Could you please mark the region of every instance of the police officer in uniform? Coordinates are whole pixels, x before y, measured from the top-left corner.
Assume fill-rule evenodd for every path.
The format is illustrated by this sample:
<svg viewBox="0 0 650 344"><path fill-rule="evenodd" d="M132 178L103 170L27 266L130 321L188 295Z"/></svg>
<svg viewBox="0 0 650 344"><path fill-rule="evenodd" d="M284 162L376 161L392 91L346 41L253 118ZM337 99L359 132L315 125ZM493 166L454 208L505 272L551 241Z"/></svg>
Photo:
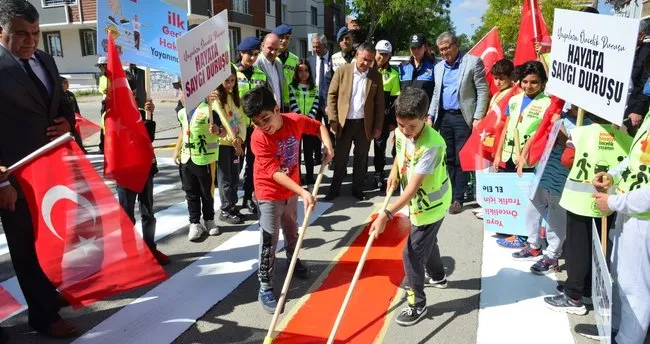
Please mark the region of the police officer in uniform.
<svg viewBox="0 0 650 344"><path fill-rule="evenodd" d="M260 85L267 86L267 75L259 68L253 65L255 62L260 52L261 41L257 38L252 36L244 38L238 47L240 55L240 61L237 65L237 76L240 99L252 89ZM247 130L246 143L246 159L243 188L244 188L243 206L247 208L252 213L257 213L257 206L253 199L254 186L253 177L253 170L254 156L250 147L251 136L253 131L252 123L249 121Z"/></svg>
<svg viewBox="0 0 650 344"><path fill-rule="evenodd" d="M337 69L343 65L352 62L356 54L355 50L353 48L352 39L352 35L347 27L341 27L337 34L337 41L341 49L342 50L332 55L332 69L335 73Z"/></svg>
<svg viewBox="0 0 650 344"><path fill-rule="evenodd" d="M376 50L375 65L378 71L382 76L385 104L384 121L380 138L374 140L374 166L375 170L374 177L375 186L380 189L383 189L385 176L384 170L386 163L386 147L390 132L396 128L395 110L393 104L395 100L400 93L400 80L399 71L389 64L392 54L392 46L390 42L386 40L381 40L375 46ZM392 156L395 157L395 147L393 146Z"/></svg>
<svg viewBox="0 0 650 344"><path fill-rule="evenodd" d="M282 24L274 29L272 33L276 34L280 39L280 53L278 56L283 65L284 70L285 83L284 83L286 90L285 94L288 94L288 85L292 82L299 60L298 56L289 51L289 47L291 39L292 31L292 27L286 24Z"/></svg>
<svg viewBox="0 0 650 344"><path fill-rule="evenodd" d="M411 36L410 45L411 59L399 67L400 77L400 82L402 90L409 86L412 87L423 89L428 96L430 102L433 95L434 87L434 67L437 62L427 54L427 40L423 34L419 33Z"/></svg>

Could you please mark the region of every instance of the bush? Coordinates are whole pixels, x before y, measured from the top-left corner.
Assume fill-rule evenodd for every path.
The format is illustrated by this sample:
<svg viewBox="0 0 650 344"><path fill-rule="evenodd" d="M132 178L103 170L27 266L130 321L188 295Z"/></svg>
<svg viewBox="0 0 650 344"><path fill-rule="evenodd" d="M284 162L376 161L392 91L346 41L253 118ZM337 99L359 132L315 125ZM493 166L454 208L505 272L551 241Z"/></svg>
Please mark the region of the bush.
<svg viewBox="0 0 650 344"><path fill-rule="evenodd" d="M93 96L102 95L95 89L92 89L88 90L83 90L75 91L74 93L76 97Z"/></svg>

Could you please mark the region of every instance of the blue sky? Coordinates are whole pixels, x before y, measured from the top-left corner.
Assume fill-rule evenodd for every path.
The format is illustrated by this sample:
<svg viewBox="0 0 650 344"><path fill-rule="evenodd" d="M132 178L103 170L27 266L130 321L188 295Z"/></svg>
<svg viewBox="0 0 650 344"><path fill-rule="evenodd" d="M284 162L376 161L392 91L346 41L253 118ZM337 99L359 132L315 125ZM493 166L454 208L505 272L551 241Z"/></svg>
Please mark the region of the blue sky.
<svg viewBox="0 0 650 344"><path fill-rule="evenodd" d="M471 37L475 30L481 23L481 17L482 15L488 7L487 0L452 0L451 8L451 19L456 28L457 34L461 34L464 33ZM611 14L611 5L605 5L604 0L600 0L599 9L602 14Z"/></svg>

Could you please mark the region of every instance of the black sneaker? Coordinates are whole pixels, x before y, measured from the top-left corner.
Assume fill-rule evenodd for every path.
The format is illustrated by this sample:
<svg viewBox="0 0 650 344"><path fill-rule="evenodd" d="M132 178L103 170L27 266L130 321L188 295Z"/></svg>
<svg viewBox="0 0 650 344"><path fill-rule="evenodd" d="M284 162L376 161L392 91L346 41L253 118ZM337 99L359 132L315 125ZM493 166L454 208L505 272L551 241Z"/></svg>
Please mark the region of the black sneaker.
<svg viewBox="0 0 650 344"><path fill-rule="evenodd" d="M243 203L244 207L248 209L248 211L252 214L257 214L258 210L257 204L251 199L246 199L248 200L244 200Z"/></svg>
<svg viewBox="0 0 650 344"><path fill-rule="evenodd" d="M277 307L277 302L272 289L269 289L264 291L260 290L258 296L258 300L265 311L271 314L274 314Z"/></svg>
<svg viewBox="0 0 650 344"><path fill-rule="evenodd" d="M560 312L568 313L578 315L587 315L587 310L583 303L581 299L577 300L572 299L563 294L562 295L550 296L544 298L544 301L549 309Z"/></svg>
<svg viewBox="0 0 650 344"><path fill-rule="evenodd" d="M310 278L311 274L310 275L310 270L303 264L299 258L298 258L296 262L296 264L294 268L293 276L303 280L308 279ZM290 264L290 258L286 261ZM287 264L287 270L289 267L289 265L288 266Z"/></svg>
<svg viewBox="0 0 650 344"><path fill-rule="evenodd" d="M532 265L530 269L532 273L539 275L544 275L554 271L559 273L559 267L557 259L549 258L548 256L544 255L542 259L538 260L535 264Z"/></svg>
<svg viewBox="0 0 650 344"><path fill-rule="evenodd" d="M231 212L230 215L236 217L243 223L245 220L245 216L238 211L239 210L235 210Z"/></svg>
<svg viewBox="0 0 650 344"><path fill-rule="evenodd" d="M231 224L240 224L244 222L241 219L234 215L227 212L222 211L220 214L219 219L224 222Z"/></svg>
<svg viewBox="0 0 650 344"><path fill-rule="evenodd" d="M426 315L427 311L427 307L417 307L409 305L406 308L402 309L396 318L397 323L402 326L410 326L415 324L422 318Z"/></svg>

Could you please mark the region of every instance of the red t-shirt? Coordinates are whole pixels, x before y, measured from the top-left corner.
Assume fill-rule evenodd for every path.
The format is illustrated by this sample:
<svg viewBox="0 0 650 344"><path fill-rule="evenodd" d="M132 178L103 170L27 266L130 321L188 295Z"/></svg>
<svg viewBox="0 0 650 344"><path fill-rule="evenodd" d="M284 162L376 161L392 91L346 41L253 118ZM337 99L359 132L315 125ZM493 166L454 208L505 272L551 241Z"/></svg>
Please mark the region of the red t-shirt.
<svg viewBox="0 0 650 344"><path fill-rule="evenodd" d="M304 115L292 113L282 114L283 119L282 127L271 136L258 129L254 130L251 139L251 148L255 156L254 169L254 181L256 198L263 201L282 200L290 199L294 193L290 190L278 184L272 177L274 173L280 171L286 174L296 183L300 184L300 168L299 163L300 141L303 134L318 136L321 123Z"/></svg>

